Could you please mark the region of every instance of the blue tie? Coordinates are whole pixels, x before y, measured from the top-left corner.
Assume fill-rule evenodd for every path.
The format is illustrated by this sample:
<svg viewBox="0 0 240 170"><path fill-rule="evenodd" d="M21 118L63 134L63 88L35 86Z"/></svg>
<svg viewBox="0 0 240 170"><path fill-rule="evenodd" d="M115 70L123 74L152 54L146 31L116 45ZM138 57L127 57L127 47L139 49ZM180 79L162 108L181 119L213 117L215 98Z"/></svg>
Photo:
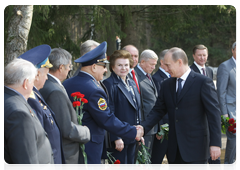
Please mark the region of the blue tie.
<svg viewBox="0 0 240 170"><path fill-rule="evenodd" d="M180 78L178 79L178 83L177 96L177 100L180 95L182 88L182 84L180 83L184 80Z"/></svg>

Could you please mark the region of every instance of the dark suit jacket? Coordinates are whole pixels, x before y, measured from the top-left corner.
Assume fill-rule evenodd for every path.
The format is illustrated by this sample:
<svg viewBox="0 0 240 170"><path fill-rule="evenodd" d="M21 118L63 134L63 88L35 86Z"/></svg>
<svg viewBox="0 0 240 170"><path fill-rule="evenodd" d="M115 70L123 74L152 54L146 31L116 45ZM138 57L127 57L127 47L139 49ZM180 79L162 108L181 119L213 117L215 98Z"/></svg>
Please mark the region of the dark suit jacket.
<svg viewBox="0 0 240 170"><path fill-rule="evenodd" d="M49 106L53 111L55 114L56 120L59 126L60 130L62 134L62 139L63 149L65 160L67 164L74 164L83 163L83 158L81 148L79 147L79 143L83 143L83 144L89 141L90 139L90 134L89 130L85 127L78 125L76 112L75 111L70 100L69 99L63 87L52 77L48 75L48 80L46 81L44 86L40 91L41 94Z"/></svg>
<svg viewBox="0 0 240 170"><path fill-rule="evenodd" d="M210 68L206 66L205 65L206 71L206 73L207 77L211 78L213 81L213 70ZM192 70L196 72L201 74L201 73L197 66L193 63L190 67Z"/></svg>
<svg viewBox="0 0 240 170"><path fill-rule="evenodd" d="M60 164L65 163L62 147L62 143L61 134L58 126L55 119L55 114L50 108L45 101L38 90L34 87L32 93L28 99L28 102L31 107L32 107L36 114L44 129L47 133L50 141L54 156L54 163L56 164Z"/></svg>
<svg viewBox="0 0 240 170"><path fill-rule="evenodd" d="M159 69L158 70L152 77L153 80L157 89L158 95L160 95L161 83L169 77L163 72ZM166 123L169 123L168 119L168 115L167 113L159 123L159 126ZM158 132L160 129L160 127L158 127Z"/></svg>
<svg viewBox="0 0 240 170"><path fill-rule="evenodd" d="M157 99L158 94L157 93L157 89L152 79L152 84L149 80L146 75L144 75L142 71L136 66L134 69L138 76L139 86L141 94L141 95L143 102L143 120L145 119L155 104L155 103ZM151 129L147 135L152 135L157 133L158 127L157 125Z"/></svg>
<svg viewBox="0 0 240 170"><path fill-rule="evenodd" d="M127 122L131 125L135 125L140 124L139 119L141 114L141 110L140 108L141 106L140 95L134 81L130 79L129 80L129 85L133 88L135 99L135 103L132 96L128 91L125 86L121 79L118 78L116 74L112 72L110 77L109 78L104 80L103 83L108 91L109 97L109 106L110 110L118 119L122 121ZM110 140L113 141L117 140L121 138L111 133L110 136ZM123 139L125 145L126 144L135 143L135 139L131 140L125 139ZM138 118L138 123L137 121Z"/></svg>
<svg viewBox="0 0 240 170"><path fill-rule="evenodd" d="M106 93L101 85L91 76L81 71L80 71L78 75L67 80L65 80L63 84L68 94L69 98L73 101L73 97L70 96L74 92L79 92L85 95L85 97L88 101L88 103L84 104L83 109L84 113L82 121L84 126L85 125L90 129L91 135L91 139L85 146L85 150L87 154L88 162L90 164L101 164L101 158L105 133L105 129L111 133L113 133L119 137L126 138L130 140L134 140L137 132L135 127L131 126L125 122L121 122L120 120L116 118L109 108L108 98Z"/></svg>
<svg viewBox="0 0 240 170"><path fill-rule="evenodd" d="M37 117L32 109L24 98L15 92L5 87L4 88L4 158L7 163L14 164L43 164L54 163L53 159L53 155L50 142L49 141L47 135Z"/></svg>
<svg viewBox="0 0 240 170"><path fill-rule="evenodd" d="M191 71L183 87L178 101L176 101L176 78L170 78L164 81L161 86L161 91L156 104L148 116L146 122L141 123L144 127L145 132L148 132L167 112L169 116L169 135L168 142L169 146L168 151L168 155L169 161L173 162L176 157L177 146L178 146L182 159L186 162L191 162L203 160L207 160L209 157L209 146L217 146L221 147L221 121L219 105L217 98L217 94L212 80L209 78L200 74Z"/></svg>

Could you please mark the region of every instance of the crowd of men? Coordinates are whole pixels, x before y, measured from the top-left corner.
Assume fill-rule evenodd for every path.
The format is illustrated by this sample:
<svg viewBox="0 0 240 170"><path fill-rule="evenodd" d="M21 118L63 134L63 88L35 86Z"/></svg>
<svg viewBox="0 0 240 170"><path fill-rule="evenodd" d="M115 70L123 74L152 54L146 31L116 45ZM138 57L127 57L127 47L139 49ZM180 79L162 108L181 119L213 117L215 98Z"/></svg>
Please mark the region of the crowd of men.
<svg viewBox="0 0 240 170"><path fill-rule="evenodd" d="M232 57L219 65L217 73L217 88L213 82L213 70L205 65L208 58L208 48L203 45L196 45L193 49L193 55L194 63L189 67L187 54L180 48L176 47L163 50L158 56L153 50L147 49L140 54L137 48L132 45L128 45L114 52L110 57L110 64L106 57L107 42L100 43L89 40L81 44L81 56L73 62L81 64L71 78L67 78L69 72L73 67L71 54L66 50L59 48L52 49L49 45L40 45L26 52L10 62L5 68L4 73L4 157L6 162L12 164L81 164L85 162L80 144L85 144L85 150L88 164L101 164L107 157L107 151L111 151L115 157L125 164L136 162L140 141L146 145L151 156L151 164L161 164L165 155L169 164L219 164L221 152L221 115L236 119L236 41L232 46ZM234 163L236 159L236 134L227 131L227 143L224 164ZM78 124L76 112L72 104L74 100L71 94L75 92L83 93L88 101L83 107L84 114L81 125ZM168 139L161 140L163 136L159 136L160 126L165 123L169 124ZM110 78L103 80L108 64L111 72ZM152 76L154 70L158 60L160 64L158 71ZM115 68L119 63L119 71ZM133 121L127 118L132 116ZM126 55L125 59L120 55Z"/></svg>

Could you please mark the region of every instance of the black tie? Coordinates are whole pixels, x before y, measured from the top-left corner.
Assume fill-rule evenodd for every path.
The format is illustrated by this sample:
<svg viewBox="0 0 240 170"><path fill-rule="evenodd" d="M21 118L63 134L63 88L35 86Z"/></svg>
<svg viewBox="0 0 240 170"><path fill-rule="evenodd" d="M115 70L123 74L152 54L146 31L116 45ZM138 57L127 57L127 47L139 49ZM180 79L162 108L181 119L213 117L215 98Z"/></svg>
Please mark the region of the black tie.
<svg viewBox="0 0 240 170"><path fill-rule="evenodd" d="M180 78L178 79L178 83L177 96L177 100L180 95L182 88L182 84L180 83L184 80Z"/></svg>

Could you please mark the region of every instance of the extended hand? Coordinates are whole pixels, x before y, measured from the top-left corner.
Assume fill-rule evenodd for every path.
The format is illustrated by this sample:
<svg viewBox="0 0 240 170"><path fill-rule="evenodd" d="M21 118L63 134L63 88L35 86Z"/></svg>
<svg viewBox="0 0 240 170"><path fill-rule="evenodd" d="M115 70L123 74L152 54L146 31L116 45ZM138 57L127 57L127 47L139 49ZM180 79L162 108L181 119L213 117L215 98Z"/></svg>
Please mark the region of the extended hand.
<svg viewBox="0 0 240 170"><path fill-rule="evenodd" d="M217 146L210 146L210 155L212 159L213 160L219 159L217 158L220 157L221 155L221 148Z"/></svg>
<svg viewBox="0 0 240 170"><path fill-rule="evenodd" d="M116 145L115 149L121 152L123 150L124 146L124 141L123 143L122 139L117 139L119 140L115 140L115 145Z"/></svg>
<svg viewBox="0 0 240 170"><path fill-rule="evenodd" d="M142 126L141 125L137 125L136 127L137 131L137 134L135 139L138 141L140 141L141 137L144 135L144 131Z"/></svg>
<svg viewBox="0 0 240 170"><path fill-rule="evenodd" d="M161 140L163 136L164 135L158 136L160 135L156 134L156 138L159 140Z"/></svg>

